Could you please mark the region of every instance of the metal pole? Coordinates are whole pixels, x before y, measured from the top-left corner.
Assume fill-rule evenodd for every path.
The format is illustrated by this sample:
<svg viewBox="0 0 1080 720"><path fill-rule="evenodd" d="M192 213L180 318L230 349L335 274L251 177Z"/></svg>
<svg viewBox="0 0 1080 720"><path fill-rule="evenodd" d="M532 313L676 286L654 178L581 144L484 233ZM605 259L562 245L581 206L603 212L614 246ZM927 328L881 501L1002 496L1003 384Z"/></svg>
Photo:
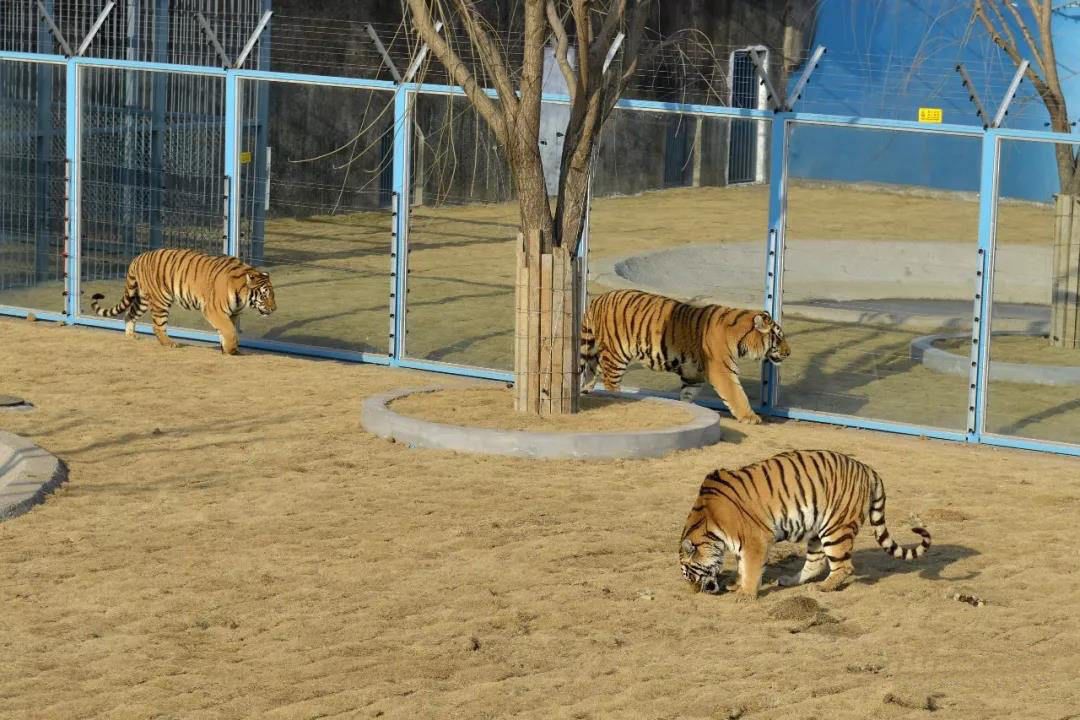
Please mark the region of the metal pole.
<svg viewBox="0 0 1080 720"><path fill-rule="evenodd" d="M818 45L810 58L790 96L785 103L785 110L792 111L800 98L803 91L808 83L822 56L827 52L824 46Z"/></svg>
<svg viewBox="0 0 1080 720"><path fill-rule="evenodd" d="M250 200L252 207L252 216L250 230L250 257L247 261L254 265L262 265L264 261L266 216L269 208L270 167L268 138L269 134L269 99L271 84L267 81L255 81L255 140L251 162L251 170L254 180L252 184L253 196ZM257 70L269 70L271 62L271 25L264 29L259 45ZM264 13L270 10L271 0L263 0Z"/></svg>
<svg viewBox="0 0 1080 720"><path fill-rule="evenodd" d="M778 113L772 122L771 133L769 192L769 224L766 247L764 307L778 324L782 322L783 284L787 198L788 155L790 131L788 122L791 117L788 113ZM779 368L768 361L763 361L761 376L762 380L761 405L766 411L777 406L780 381Z"/></svg>
<svg viewBox="0 0 1080 720"><path fill-rule="evenodd" d="M35 283L48 280L52 270L50 258L51 235L49 225L51 201L50 194L50 163L52 152L53 125L52 116L53 74L55 65L41 63L36 65L36 122L37 126L35 156L35 206L33 215L35 240L35 266L34 273ZM52 0L46 0L47 5L42 6L43 16L39 18L37 33L38 52L50 54L54 51L49 25L44 20L52 10Z"/></svg>
<svg viewBox="0 0 1080 720"><path fill-rule="evenodd" d="M972 326L972 345L969 378L969 399L967 413L967 440L977 443L984 431L986 411L990 356L989 350L991 325L997 197L998 193L1000 153L1000 139L992 128L984 135L981 160L979 211L978 257L976 268L974 310Z"/></svg>
<svg viewBox="0 0 1080 720"><path fill-rule="evenodd" d="M234 70L227 70L225 80L224 137L225 217L224 253L235 256L239 254L239 174L238 170L240 131L240 80Z"/></svg>
<svg viewBox="0 0 1080 720"><path fill-rule="evenodd" d="M991 128L999 128L1005 117L1007 115L1008 109L1029 66L1029 61L1023 60L1018 67L1004 96L991 124Z"/></svg>
<svg viewBox="0 0 1080 720"><path fill-rule="evenodd" d="M81 169L80 155L81 93L81 74L77 59L72 58L67 61L66 66L65 108L66 114L65 137L65 150L66 162L69 168L67 216L66 224L68 229L67 255L68 291L66 310L68 324L74 324L78 318L80 307L79 297L80 289L80 203L81 189L80 185Z"/></svg>
<svg viewBox="0 0 1080 720"><path fill-rule="evenodd" d="M393 194L393 213L391 259L390 322L389 352L391 365L398 365L406 353L407 311L408 237L409 215L410 135L412 124L411 94L407 86L399 86L394 97Z"/></svg>
<svg viewBox="0 0 1080 720"><path fill-rule="evenodd" d="M164 247L163 230L163 212L165 187L164 182L164 139L166 128L166 113L168 76L160 72L153 72L151 80L152 84L151 105L151 150L149 188L150 192L149 215L150 234L149 243L151 249ZM154 62L168 63L169 27L169 0L155 0L153 54Z"/></svg>

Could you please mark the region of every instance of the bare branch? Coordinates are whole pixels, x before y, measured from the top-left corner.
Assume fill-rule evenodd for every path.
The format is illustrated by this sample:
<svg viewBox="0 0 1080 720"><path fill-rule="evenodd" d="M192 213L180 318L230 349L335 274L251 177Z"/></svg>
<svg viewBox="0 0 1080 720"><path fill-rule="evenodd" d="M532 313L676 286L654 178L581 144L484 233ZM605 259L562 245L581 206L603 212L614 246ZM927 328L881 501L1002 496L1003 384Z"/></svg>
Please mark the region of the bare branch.
<svg viewBox="0 0 1080 720"><path fill-rule="evenodd" d="M1027 25L1016 6L1015 3L1006 0L1002 3L1014 18L1017 25L1026 42L1035 63L1042 69L1045 75L1046 67L1039 45L1035 41ZM1038 20L1038 10L1032 5L1036 20Z"/></svg>
<svg viewBox="0 0 1080 720"><path fill-rule="evenodd" d="M557 62L567 85L571 103L573 103L576 96L578 78L568 59L569 41L565 27L556 9L554 0L546 0L546 13L549 24L557 40L557 44L554 53Z"/></svg>
<svg viewBox="0 0 1080 720"><path fill-rule="evenodd" d="M461 17L471 43L478 53L482 64L493 84L503 106L503 111L506 117L513 117L517 111L517 100L510 73L506 66L503 53L496 45L492 35L483 26L483 20L476 9L472 0L457 0L458 12Z"/></svg>
<svg viewBox="0 0 1080 720"><path fill-rule="evenodd" d="M1014 41L1010 41L1006 39L995 24L986 13L984 0L975 0L974 14L981 21L994 43L1009 55L1010 59L1018 66L1022 63L1023 59ZM1034 65L1029 65L1026 75L1030 79L1040 96L1045 97L1050 90L1043 79L1034 68ZM995 12L1004 24L1004 19L993 4L994 0L989 0Z"/></svg>
<svg viewBox="0 0 1080 720"><path fill-rule="evenodd" d="M474 106L493 131L497 140L505 146L508 142L509 136L506 121L495 102L487 95L477 82L474 76L458 55L435 29L427 0L407 0L412 16L413 25L423 41L446 68L454 80L464 91Z"/></svg>

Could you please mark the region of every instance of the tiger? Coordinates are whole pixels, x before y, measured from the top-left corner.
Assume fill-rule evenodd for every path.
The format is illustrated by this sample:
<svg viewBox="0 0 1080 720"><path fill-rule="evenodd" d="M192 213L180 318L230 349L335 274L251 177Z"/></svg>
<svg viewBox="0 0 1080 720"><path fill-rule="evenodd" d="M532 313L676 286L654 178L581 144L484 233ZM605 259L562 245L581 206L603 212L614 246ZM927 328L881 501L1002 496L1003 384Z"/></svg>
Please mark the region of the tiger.
<svg viewBox="0 0 1080 720"><path fill-rule="evenodd" d="M779 579L780 587L799 585L818 578L828 565L828 575L818 587L824 592L839 589L853 573L852 552L854 540L868 514L878 545L890 556L907 561L919 559L931 545L931 535L921 526L910 529L923 540L919 545L904 547L892 540L885 523L885 491L882 479L874 469L843 453L825 450L788 451L736 470L717 469L706 476L684 527L678 551L683 578L698 590L711 594L720 593L720 577L725 552L734 552L738 560L738 581L726 587L740 599L756 599L768 550L773 541L807 542L807 554L800 572Z"/></svg>
<svg viewBox="0 0 1080 720"><path fill-rule="evenodd" d="M789 356L790 348L781 328L767 312L713 305L695 306L662 296L637 290L615 290L600 295L592 300L582 320L580 354L583 393L595 388L598 369L607 391L618 391L629 363L639 361L655 371L676 372L682 380L680 399L690 403L699 395L707 379L736 419L743 424L759 424L762 420L752 409L739 379L738 359L769 360L777 365Z"/></svg>
<svg viewBox="0 0 1080 720"><path fill-rule="evenodd" d="M166 328L171 305L176 300L183 308L201 310L205 318L219 333L222 352L229 355L238 354L238 332L233 320L244 307L252 307L266 317L277 309L269 273L262 272L232 256L210 255L187 249L158 249L142 253L134 258L129 265L123 297L114 307L103 308L97 303L105 297L102 293L93 294L91 306L100 317L114 317L126 313L125 335L134 338L136 321L151 309L154 333L162 346L178 347L167 335Z"/></svg>

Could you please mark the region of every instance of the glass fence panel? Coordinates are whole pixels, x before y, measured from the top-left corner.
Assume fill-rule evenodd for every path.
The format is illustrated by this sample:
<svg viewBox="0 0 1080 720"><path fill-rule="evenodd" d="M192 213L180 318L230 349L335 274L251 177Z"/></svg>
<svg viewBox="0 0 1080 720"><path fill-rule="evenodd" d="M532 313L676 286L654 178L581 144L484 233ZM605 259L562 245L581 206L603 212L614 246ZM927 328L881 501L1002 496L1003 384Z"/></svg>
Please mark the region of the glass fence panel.
<svg viewBox="0 0 1080 720"><path fill-rule="evenodd" d="M414 116L408 244L408 286L405 349L411 358L507 370L513 367L515 244L520 220L509 167L487 126L464 97L421 93L413 97Z"/></svg>
<svg viewBox="0 0 1080 720"><path fill-rule="evenodd" d="M35 310L62 312L65 306L64 258L65 176L65 66L52 64L0 61L0 176L4 185L0 197L0 304Z"/></svg>
<svg viewBox="0 0 1080 720"><path fill-rule="evenodd" d="M967 371L943 368L935 361L937 345L958 339L970 341L977 255L981 138L974 137L803 124L791 127L783 289L783 324L793 352L781 370L780 405L792 408L955 430L966 429L969 379Z"/></svg>
<svg viewBox="0 0 1080 720"><path fill-rule="evenodd" d="M1069 192L1059 169L1075 159L1079 145L1003 139L1000 146L999 176L990 339L988 353L990 361L984 430L989 433L1056 442L1080 443L1080 240L1080 206L1076 188Z"/></svg>
<svg viewBox="0 0 1080 720"><path fill-rule="evenodd" d="M617 108L603 128L593 180L589 245L589 298L618 289L636 289L696 304L713 304L757 310L764 309L765 266L769 195L768 182L770 121L723 118ZM677 374L657 372L632 364L623 385L667 393L677 393L683 383ZM738 365L749 403L759 405L761 364L747 359ZM715 392L707 383L699 399L718 400Z"/></svg>
<svg viewBox="0 0 1080 720"><path fill-rule="evenodd" d="M80 71L81 210L80 215L81 266L81 314L94 315L90 297L96 293L105 294L102 307L111 308L121 301L129 262L140 253L159 248L185 248L218 255L225 251L224 207L225 199L224 158L224 79L219 77L85 66ZM198 310L186 310L175 304L170 313L169 326L214 331ZM141 321L151 322L149 312Z"/></svg>
<svg viewBox="0 0 1080 720"><path fill-rule="evenodd" d="M278 308L272 315L242 317L245 336L319 347L387 354L389 346L389 307L391 286L393 138L393 92L262 80L240 82L241 138L238 149L241 184L239 253L243 260L270 273Z"/></svg>

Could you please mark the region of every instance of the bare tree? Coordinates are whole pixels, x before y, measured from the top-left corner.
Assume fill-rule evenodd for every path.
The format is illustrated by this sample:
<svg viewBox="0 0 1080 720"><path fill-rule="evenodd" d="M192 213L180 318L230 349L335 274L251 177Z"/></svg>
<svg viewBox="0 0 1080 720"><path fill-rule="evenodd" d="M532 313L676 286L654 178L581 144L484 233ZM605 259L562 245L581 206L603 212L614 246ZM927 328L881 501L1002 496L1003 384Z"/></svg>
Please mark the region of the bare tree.
<svg viewBox="0 0 1080 720"><path fill-rule="evenodd" d="M652 0L524 0L522 6L524 31L519 48L501 38L474 0L406 0L411 26L493 132L512 170L520 214L515 361L516 406L520 411L555 414L577 411L579 388L578 365L581 271L577 256L585 220L590 167L601 128L638 68L644 31ZM539 146L545 48L554 45L554 57L570 91L570 114L564 138L557 193L553 208L548 196ZM498 94L494 99L484 90L488 84ZM435 27L440 21L446 29L442 34Z"/></svg>
<svg viewBox="0 0 1080 720"><path fill-rule="evenodd" d="M1065 97L1061 85L1052 31L1055 10L1052 0L1026 0L1026 7L1013 0L973 0L973 12L995 44L1003 50L1018 67L1027 58L1029 64L1026 74L1048 111L1051 129L1055 132L1070 133L1072 129ZM1056 201L1056 216L1054 246L1054 272L1052 297L1051 344L1080 349L1080 155L1072 143L1056 143L1055 154L1061 190Z"/></svg>

